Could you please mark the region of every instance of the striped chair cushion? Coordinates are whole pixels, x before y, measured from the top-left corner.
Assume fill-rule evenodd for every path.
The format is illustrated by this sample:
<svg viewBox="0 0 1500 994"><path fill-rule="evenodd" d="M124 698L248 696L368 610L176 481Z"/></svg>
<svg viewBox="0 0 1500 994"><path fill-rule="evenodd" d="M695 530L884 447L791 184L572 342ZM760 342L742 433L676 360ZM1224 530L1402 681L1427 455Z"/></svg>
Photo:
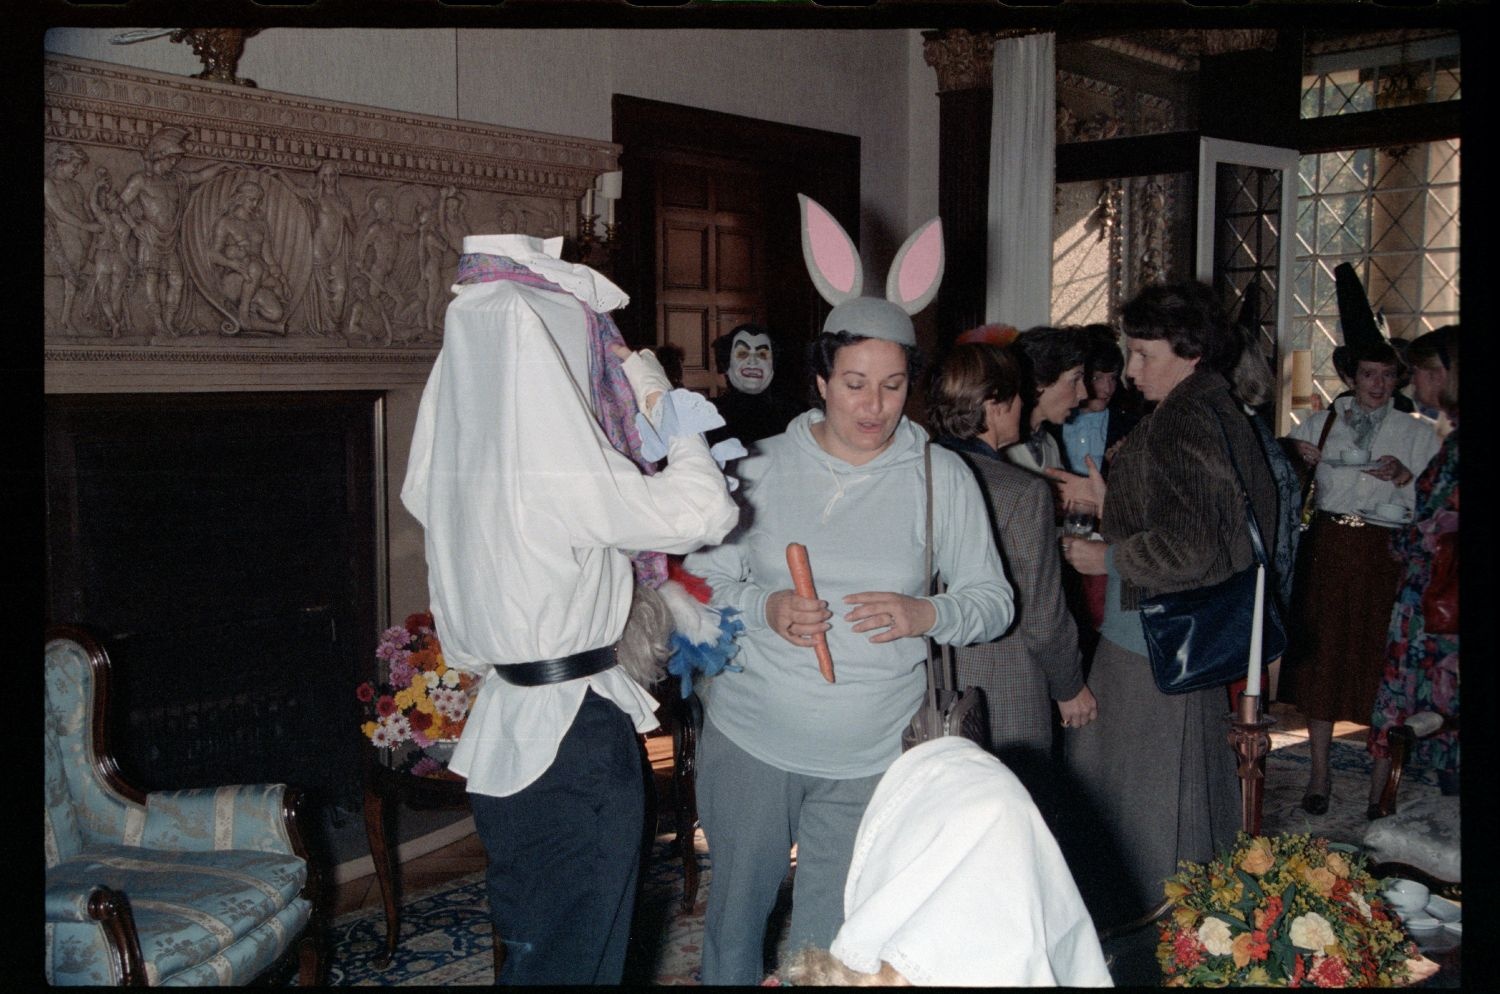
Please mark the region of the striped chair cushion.
<svg viewBox="0 0 1500 994"><path fill-rule="evenodd" d="M78 898L100 884L122 891L130 900L151 985L171 984L206 970L221 983L243 983L271 961L306 921L310 910L306 901L295 898L305 883L306 865L296 856L267 852L234 850L202 852L164 851L125 846L98 846L47 869L48 919L63 920L76 914ZM52 967L58 968L60 950L54 945ZM61 930L73 934L77 926Z"/></svg>

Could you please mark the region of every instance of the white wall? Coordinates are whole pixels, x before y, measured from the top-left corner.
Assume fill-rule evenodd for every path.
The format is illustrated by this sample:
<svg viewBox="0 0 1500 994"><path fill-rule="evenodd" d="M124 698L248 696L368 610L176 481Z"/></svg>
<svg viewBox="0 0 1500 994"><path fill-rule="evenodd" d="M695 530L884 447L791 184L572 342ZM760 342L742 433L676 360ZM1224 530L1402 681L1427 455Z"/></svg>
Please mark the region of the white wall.
<svg viewBox="0 0 1500 994"><path fill-rule="evenodd" d="M270 28L249 39L238 71L266 90L602 140L611 139L611 96L617 93L858 136L861 140L861 249L868 263L883 267L910 229L937 211L937 105L935 72L922 61L920 32L909 30L753 30L492 29ZM68 28L46 33L47 51L187 76L202 68L187 46L161 38L128 45L109 43L123 28Z"/></svg>

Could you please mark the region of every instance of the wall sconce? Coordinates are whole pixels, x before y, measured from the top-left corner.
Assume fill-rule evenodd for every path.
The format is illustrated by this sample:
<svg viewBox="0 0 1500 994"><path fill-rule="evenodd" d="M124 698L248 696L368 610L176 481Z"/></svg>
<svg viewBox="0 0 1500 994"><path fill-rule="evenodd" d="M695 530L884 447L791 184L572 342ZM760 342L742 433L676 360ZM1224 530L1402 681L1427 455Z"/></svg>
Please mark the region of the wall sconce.
<svg viewBox="0 0 1500 994"><path fill-rule="evenodd" d="M584 263L592 264L597 255L599 265L610 266L618 246L618 229L615 217L615 206L622 193L622 172L614 171L597 176L594 186L586 191L578 222L577 243ZM600 215L598 211L602 200L603 216L602 235L600 231Z"/></svg>

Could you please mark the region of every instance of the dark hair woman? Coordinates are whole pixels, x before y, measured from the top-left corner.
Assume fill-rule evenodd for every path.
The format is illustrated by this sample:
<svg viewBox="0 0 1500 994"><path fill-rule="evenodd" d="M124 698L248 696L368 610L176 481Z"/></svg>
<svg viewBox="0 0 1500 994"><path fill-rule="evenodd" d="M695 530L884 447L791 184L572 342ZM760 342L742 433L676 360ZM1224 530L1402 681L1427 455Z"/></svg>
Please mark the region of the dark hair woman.
<svg viewBox="0 0 1500 994"><path fill-rule="evenodd" d="M928 418L940 444L961 454L975 472L986 495L995 537L1016 595L1019 619L1006 635L994 641L956 649L959 684L981 686L985 696L993 751L1037 794L1053 784L1048 772L1053 736L1051 701L1058 701L1063 727L1080 727L1094 718L1098 708L1083 679L1079 659L1077 630L1064 600L1051 492L1045 480L1006 461L1000 451L1020 437L1023 379L1014 359L997 346L985 344L956 345L936 372L929 390Z"/></svg>
<svg viewBox="0 0 1500 994"><path fill-rule="evenodd" d="M1059 442L1045 426L1062 424L1073 410L1088 396L1083 376L1087 342L1077 328L1040 326L1019 334L1008 350L1018 361L1029 384L1023 395L1023 438L1005 450L1006 458L1025 469L1038 473L1064 465Z"/></svg>
<svg viewBox="0 0 1500 994"><path fill-rule="evenodd" d="M924 637L959 646L997 637L1012 620L1012 599L974 476L955 454L932 448L933 563L949 585L946 592L930 597L924 569L925 431L903 415L911 379L920 362L909 320L896 338L888 329L822 332L809 349L816 405L735 465L747 508L726 542L688 556L685 566L712 586L714 605L736 609L744 623L735 669L713 677L703 692L705 718L697 753L697 801L714 865L735 869L713 877L704 924L704 983L752 985L763 979L762 950L767 918L788 868L789 846L799 846L790 928L793 945L828 946L843 918L843 887L861 814L881 775L900 754L900 735L925 693ZM794 542L807 546L819 600L795 593L784 550ZM823 678L814 654L815 636L825 637L835 665L836 683Z"/></svg>
<svg viewBox="0 0 1500 994"><path fill-rule="evenodd" d="M1380 797L1392 764L1388 731L1421 711L1456 719L1459 715L1459 634L1455 627L1427 616L1427 594L1437 572L1435 568L1445 545L1456 544L1459 525L1458 345L1456 339L1448 345L1445 381L1436 398L1454 426L1415 484L1415 512L1412 522L1391 536L1392 552L1401 559L1403 571L1389 623L1384 672L1371 715L1368 748L1374 758L1370 796L1372 818L1380 814ZM1457 793L1460 758L1458 730L1447 729L1419 738L1412 765L1436 770L1443 793Z"/></svg>
<svg viewBox="0 0 1500 994"><path fill-rule="evenodd" d="M1234 468L1243 476L1267 545L1273 544L1277 502L1275 486L1253 430L1226 379L1238 361L1241 342L1208 287L1192 283L1148 287L1123 308L1127 374L1154 408L1125 439L1113 461L1100 528L1105 541L1064 538L1064 557L1083 574L1108 576L1104 620L1088 683L1099 701L1099 718L1065 734L1065 752L1086 796L1109 829L1121 858L1104 872L1116 878L1089 881L1097 922L1131 916L1159 902L1163 879L1176 871L1178 860L1204 861L1234 839L1239 823L1239 788L1233 755L1224 740L1225 689L1216 687L1179 695L1165 695L1154 685L1138 608L1140 597L1213 585L1250 565L1253 556L1242 493Z"/></svg>
<svg viewBox="0 0 1500 994"><path fill-rule="evenodd" d="M1387 626L1402 567L1389 555L1390 528L1403 526L1415 503L1414 479L1438 451L1439 440L1429 420L1393 409L1400 360L1389 343L1375 342L1348 346L1338 369L1353 393L1301 422L1290 433L1300 458L1315 472L1315 514L1299 550L1288 651L1283 663L1278 696L1295 704L1308 721L1311 762L1303 809L1316 816L1327 812L1331 779L1329 761L1333 723L1339 719L1367 723L1385 664Z"/></svg>

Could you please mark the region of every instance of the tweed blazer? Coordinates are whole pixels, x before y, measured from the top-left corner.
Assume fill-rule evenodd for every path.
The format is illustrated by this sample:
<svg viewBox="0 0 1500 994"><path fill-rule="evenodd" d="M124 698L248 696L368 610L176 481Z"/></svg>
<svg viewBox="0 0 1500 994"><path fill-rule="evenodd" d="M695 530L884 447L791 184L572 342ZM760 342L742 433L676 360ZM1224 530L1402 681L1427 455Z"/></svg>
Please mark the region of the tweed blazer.
<svg viewBox="0 0 1500 994"><path fill-rule="evenodd" d="M1278 508L1276 485L1252 426L1221 375L1201 368L1177 385L1126 438L1111 467L1101 531L1112 546L1112 561L1122 580L1121 609L1136 610L1140 597L1216 584L1249 565L1253 558L1241 491L1224 440L1227 431L1235 462L1249 492L1268 555L1275 548Z"/></svg>
<svg viewBox="0 0 1500 994"><path fill-rule="evenodd" d="M1006 634L995 641L957 648L955 661L961 683L973 683L984 689L993 745L998 748L1013 742L1049 743L1052 733L1050 700L1065 701L1077 695L1083 687L1076 622L1067 607L1061 583L1059 545L1050 486L1044 478L1010 463L1005 457L993 458L965 446L960 453L976 472L989 509L995 539L1016 599L1016 620Z"/></svg>

